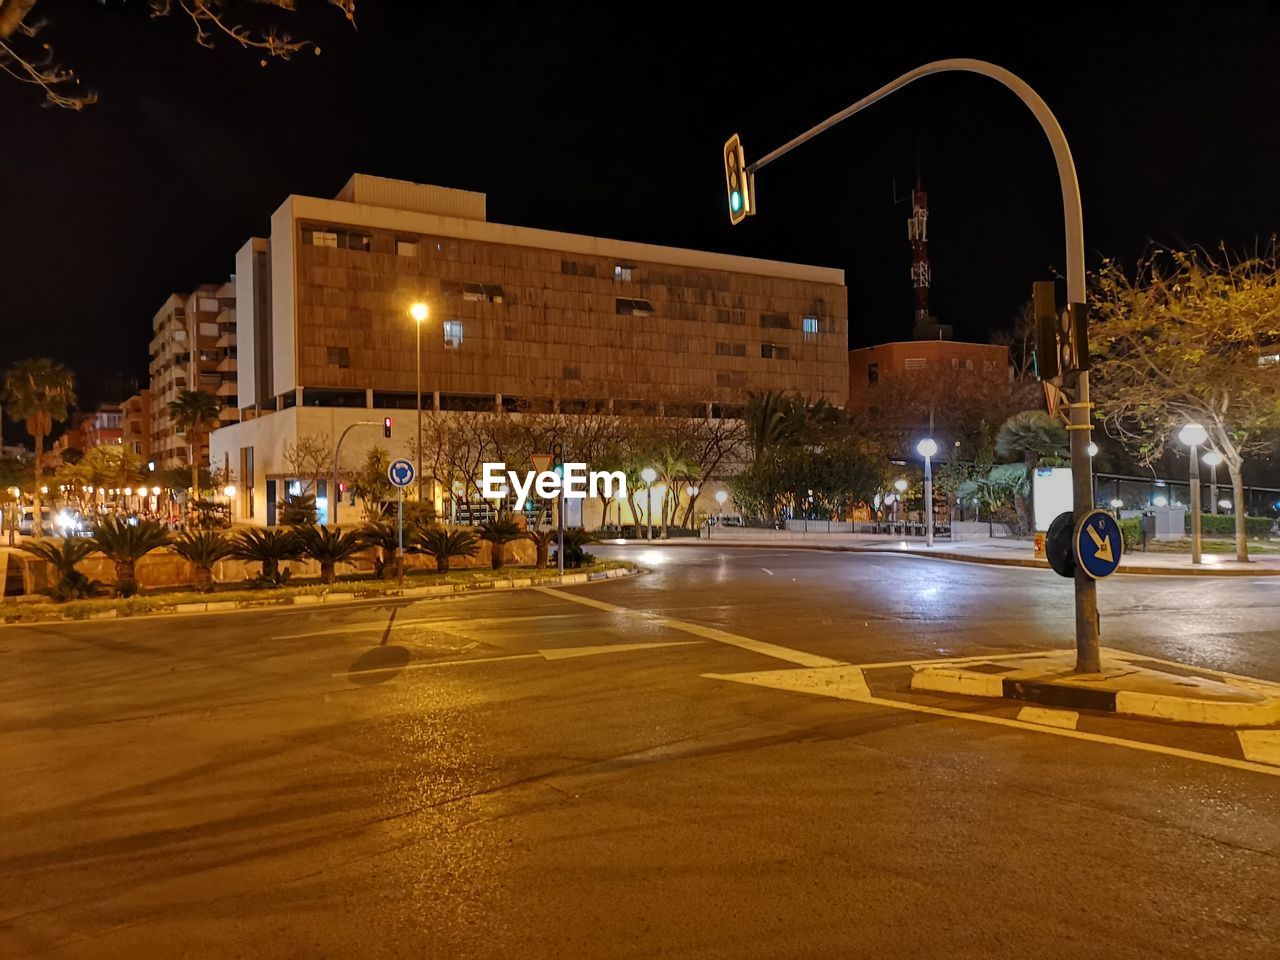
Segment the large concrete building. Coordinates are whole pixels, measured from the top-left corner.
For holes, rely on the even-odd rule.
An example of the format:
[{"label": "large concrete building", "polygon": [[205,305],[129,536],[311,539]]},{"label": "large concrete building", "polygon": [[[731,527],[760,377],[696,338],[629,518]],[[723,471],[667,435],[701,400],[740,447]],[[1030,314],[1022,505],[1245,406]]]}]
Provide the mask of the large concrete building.
[{"label": "large concrete building", "polygon": [[568,413],[592,411],[698,417],[734,416],[752,391],[792,390],[844,406],[848,390],[846,294],[842,271],[497,224],[486,220],[485,195],[356,174],[333,200],[292,195],[272,215],[270,236],[247,241],[236,257],[239,422],[213,434],[213,461],[230,461],[241,489],[237,518],[267,523],[288,476],[281,449],[292,440],[319,431],[335,437],[351,423],[402,414],[416,405],[417,331],[406,310],[416,300],[428,303],[431,318],[422,326],[421,361],[425,409],[440,411],[544,409]]},{"label": "large concrete building", "polygon": [[942,376],[981,379],[994,383],[1007,383],[1010,378],[1008,346],[971,343],[940,339],[888,343],[848,351],[848,374],[849,378],[848,409],[857,410],[874,401],[876,392],[883,384],[920,377],[936,380]]},{"label": "large concrete building", "polygon": [[[227,425],[238,420],[235,291],[233,282],[202,285],[189,295],[172,294],[153,317],[153,335],[150,345],[150,386],[147,407],[150,418],[150,456],[161,468],[188,464],[189,446],[183,431],[173,420],[167,406],[185,390],[197,390],[217,396],[222,404],[219,425]],[[202,463],[208,463],[208,442],[203,440],[197,455]]]}]

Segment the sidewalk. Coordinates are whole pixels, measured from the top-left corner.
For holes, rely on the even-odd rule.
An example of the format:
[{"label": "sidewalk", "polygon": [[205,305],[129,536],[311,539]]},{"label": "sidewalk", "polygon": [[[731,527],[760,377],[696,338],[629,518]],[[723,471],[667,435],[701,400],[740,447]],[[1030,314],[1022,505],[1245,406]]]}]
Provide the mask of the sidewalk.
[{"label": "sidewalk", "polygon": [[[656,540],[652,543],[668,546],[764,547],[780,549],[812,549],[845,552],[886,552],[961,562],[1048,569],[1047,561],[1034,558],[1032,541],[1003,538],[959,541],[936,540],[933,547],[926,547],[923,538],[906,538],[883,535],[838,533],[820,534],[745,528],[716,528],[711,537]],[[1204,554],[1200,566],[1192,565],[1189,554],[1160,554],[1139,552],[1125,553],[1118,570],[1118,574],[1192,576],[1280,576],[1280,554],[1260,554],[1245,564],[1224,555]],[[628,541],[634,544],[648,541]]]}]

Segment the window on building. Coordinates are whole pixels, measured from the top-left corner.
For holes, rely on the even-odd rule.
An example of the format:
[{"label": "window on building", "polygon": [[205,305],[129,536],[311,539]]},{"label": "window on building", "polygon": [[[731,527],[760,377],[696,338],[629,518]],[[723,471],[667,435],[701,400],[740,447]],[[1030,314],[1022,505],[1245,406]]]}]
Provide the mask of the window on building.
[{"label": "window on building", "polygon": [[966,370],[973,370],[974,368],[973,359],[965,359],[964,364]]},{"label": "window on building", "polygon": [[581,368],[576,366],[564,366],[562,369],[562,379],[569,381],[581,381]]},{"label": "window on building", "polygon": [[997,368],[997,364],[996,361],[990,360],[985,360],[983,363],[983,368],[984,372],[995,372]]},{"label": "window on building", "polygon": [[444,342],[445,348],[456,348],[461,345],[463,338],[463,323],[459,320],[445,320],[442,325]]},{"label": "window on building", "polygon": [[926,359],[917,357],[918,358],[907,358],[904,363],[905,370],[919,370],[926,369],[927,365]]},{"label": "window on building", "polygon": [[348,347],[327,347],[328,364],[347,369],[350,365],[350,351]]},{"label": "window on building", "polygon": [[802,324],[803,333],[805,341],[816,341],[819,331],[819,317],[811,315],[803,317]]},{"label": "window on building", "polygon": [[767,359],[789,359],[789,348],[785,346],[767,342],[761,344],[761,357]]},{"label": "window on building", "polygon": [[717,308],[716,313],[716,322],[737,325],[743,325],[746,321],[746,310]]},{"label": "window on building", "polygon": [[219,304],[217,298],[200,298],[198,301],[198,311],[216,313],[219,311]]},{"label": "window on building", "polygon": [[462,299],[475,302],[484,302],[503,303],[505,298],[505,291],[501,285],[472,282],[460,283]]},{"label": "window on building", "polygon": [[564,275],[578,275],[578,264],[573,261],[561,260],[561,273]]},{"label": "window on building", "polygon": [[371,234],[352,230],[343,230],[336,228],[304,228],[302,232],[303,243],[318,246],[346,249],[368,252],[371,248]]},{"label": "window on building", "polygon": [[616,281],[625,282],[631,282],[633,273],[635,267],[631,265],[616,264],[614,270],[614,276]]},{"label": "window on building", "polygon": [[867,367],[867,382],[868,386],[876,386],[878,383],[878,363],[870,363]]},{"label": "window on building", "polygon": [[715,354],[721,356],[734,356],[745,357],[745,343],[737,343],[717,342],[715,346]]},{"label": "window on building", "polygon": [[953,358],[951,361],[951,365],[954,370],[960,369],[961,365],[961,361],[957,358]]},{"label": "window on building", "polygon": [[336,232],[316,230],[308,232],[304,230],[304,242],[309,242],[311,245],[336,248],[338,245],[338,237]]},{"label": "window on building", "polygon": [[418,256],[418,244],[417,240],[396,238],[396,252],[397,256],[414,257]]},{"label": "window on building", "polygon": [[791,325],[790,318],[784,314],[768,313],[762,313],[760,316],[760,327],[767,329],[791,329]]},{"label": "window on building", "polygon": [[185,329],[178,329],[173,331],[173,340],[181,342],[187,340],[187,333]]},{"label": "window on building", "polygon": [[655,310],[649,300],[636,298],[616,298],[616,313],[620,315],[652,314]]}]

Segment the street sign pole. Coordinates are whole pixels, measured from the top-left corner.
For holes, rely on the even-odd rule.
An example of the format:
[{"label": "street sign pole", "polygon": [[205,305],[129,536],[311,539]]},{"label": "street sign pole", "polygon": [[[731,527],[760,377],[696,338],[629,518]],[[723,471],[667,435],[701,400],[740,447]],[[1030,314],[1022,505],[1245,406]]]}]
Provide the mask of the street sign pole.
[{"label": "street sign pole", "polygon": [[397,562],[399,585],[403,589],[404,573],[403,515],[403,487],[397,487],[398,499],[397,508],[398,530]]}]

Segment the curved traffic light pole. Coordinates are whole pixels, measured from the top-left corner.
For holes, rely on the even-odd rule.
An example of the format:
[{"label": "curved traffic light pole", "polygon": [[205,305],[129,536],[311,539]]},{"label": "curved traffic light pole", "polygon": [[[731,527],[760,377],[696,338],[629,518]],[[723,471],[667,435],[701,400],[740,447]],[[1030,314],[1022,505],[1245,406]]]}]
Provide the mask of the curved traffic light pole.
[{"label": "curved traffic light pole", "polygon": [[[1082,210],[1079,186],[1073,159],[1063,131],[1048,105],[1027,83],[1008,70],[986,61],[960,58],[933,61],[907,72],[746,167],[748,176],[835,125],[922,77],[945,72],[965,72],[983,75],[1001,83],[1020,98],[1040,124],[1052,148],[1060,180],[1065,223],[1067,302],[1083,306],[1086,301]],[[1088,451],[1091,421],[1088,371],[1079,371],[1075,399],[1070,405],[1069,423],[1074,513],[1079,518],[1093,507],[1092,466]],[[1100,671],[1099,626],[1095,581],[1078,564],[1075,574],[1076,672],[1094,673]]]}]

